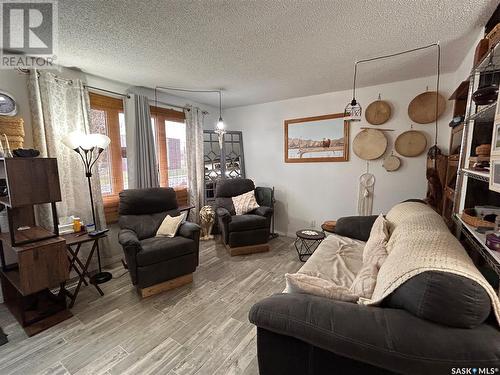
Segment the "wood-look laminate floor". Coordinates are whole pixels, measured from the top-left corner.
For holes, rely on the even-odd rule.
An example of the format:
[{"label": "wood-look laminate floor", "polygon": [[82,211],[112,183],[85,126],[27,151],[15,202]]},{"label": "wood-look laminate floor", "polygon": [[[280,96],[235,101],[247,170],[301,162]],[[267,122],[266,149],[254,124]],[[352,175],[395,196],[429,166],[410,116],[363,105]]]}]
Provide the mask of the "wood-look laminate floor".
[{"label": "wood-look laminate floor", "polygon": [[290,238],[280,237],[271,241],[271,252],[231,258],[222,245],[216,241],[201,242],[200,263],[192,284],[146,299],[140,299],[123,267],[111,269],[115,279],[102,286],[106,296],[100,297],[93,287],[83,287],[72,310],[74,317],[29,339],[4,305],[0,305],[0,325],[8,335],[9,343],[0,347],[0,374],[51,374],[55,375],[72,374],[161,374],[174,375],[197,374],[257,374],[256,345],[256,329],[247,319],[249,309],[255,302],[284,289],[284,273],[297,271],[301,266]]}]

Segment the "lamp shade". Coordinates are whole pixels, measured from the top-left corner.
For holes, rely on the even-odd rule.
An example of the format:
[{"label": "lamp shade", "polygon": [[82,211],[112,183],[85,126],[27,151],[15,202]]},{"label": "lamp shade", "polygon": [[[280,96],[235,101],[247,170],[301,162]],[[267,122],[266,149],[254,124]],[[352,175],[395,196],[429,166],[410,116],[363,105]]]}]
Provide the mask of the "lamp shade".
[{"label": "lamp shade", "polygon": [[344,119],[347,121],[361,121],[362,117],[362,109],[359,103],[353,97],[353,100],[345,107],[344,114]]},{"label": "lamp shade", "polygon": [[62,143],[69,148],[74,150],[79,148],[80,147],[80,143],[83,137],[86,135],[82,133],[77,131],[75,131],[65,135],[62,139]]},{"label": "lamp shade", "polygon": [[62,142],[68,147],[74,150],[81,148],[84,150],[90,150],[94,148],[103,149],[109,146],[111,141],[109,137],[105,135],[97,133],[90,134],[86,134],[76,131],[68,134],[63,137]]},{"label": "lamp shade", "polygon": [[111,141],[109,137],[105,135],[96,133],[92,134],[89,134],[88,137],[90,138],[91,142],[96,148],[100,149],[104,149],[108,147]]}]

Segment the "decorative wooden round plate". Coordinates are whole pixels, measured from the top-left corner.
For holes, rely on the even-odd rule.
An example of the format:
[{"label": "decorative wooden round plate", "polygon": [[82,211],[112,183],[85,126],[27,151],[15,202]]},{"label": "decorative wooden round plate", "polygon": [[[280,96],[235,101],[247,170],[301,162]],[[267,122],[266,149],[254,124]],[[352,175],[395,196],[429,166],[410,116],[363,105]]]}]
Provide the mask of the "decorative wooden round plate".
[{"label": "decorative wooden round plate", "polygon": [[382,131],[374,129],[365,129],[357,134],[353,141],[353,150],[356,155],[360,158],[364,160],[372,160],[377,159],[385,153],[388,143],[387,139]]},{"label": "decorative wooden round plate", "polygon": [[391,115],[391,108],[390,104],[386,101],[381,100],[377,100],[369,104],[365,112],[365,117],[368,123],[375,125],[380,125],[386,122],[390,119]]},{"label": "decorative wooden round plate", "polygon": [[394,155],[389,155],[391,156],[386,157],[383,162],[383,167],[389,172],[395,171],[399,169],[401,165],[401,159]]},{"label": "decorative wooden round plate", "polygon": [[402,133],[398,136],[395,142],[395,148],[397,152],[403,156],[408,157],[415,157],[421,154],[426,150],[427,142],[425,134],[419,131],[414,130],[410,130]]},{"label": "decorative wooden round plate", "polygon": [[444,97],[440,94],[438,94],[434,91],[429,91],[418,95],[409,103],[408,108],[408,114],[411,120],[417,123],[422,124],[426,124],[434,122],[436,119],[436,95],[438,95],[438,108],[437,117],[438,119],[445,110],[446,106],[446,101]]}]

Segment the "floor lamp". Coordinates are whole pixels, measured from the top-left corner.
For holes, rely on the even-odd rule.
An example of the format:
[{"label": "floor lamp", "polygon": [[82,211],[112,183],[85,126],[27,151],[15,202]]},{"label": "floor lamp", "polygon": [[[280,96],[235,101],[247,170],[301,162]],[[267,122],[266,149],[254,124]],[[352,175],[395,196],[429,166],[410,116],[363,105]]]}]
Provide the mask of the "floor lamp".
[{"label": "floor lamp", "polygon": [[[91,180],[93,167],[99,158],[102,152],[107,148],[110,143],[110,138],[102,134],[83,134],[79,132],[72,132],[63,137],[63,144],[75,151],[80,157],[84,166],[85,175],[88,181],[88,186],[92,212],[92,217],[95,230],[97,229],[95,209],[93,197]],[[99,245],[97,244],[98,267],[99,272],[91,277],[91,283],[98,284],[104,283],[112,279],[112,273],[102,271]]]}]

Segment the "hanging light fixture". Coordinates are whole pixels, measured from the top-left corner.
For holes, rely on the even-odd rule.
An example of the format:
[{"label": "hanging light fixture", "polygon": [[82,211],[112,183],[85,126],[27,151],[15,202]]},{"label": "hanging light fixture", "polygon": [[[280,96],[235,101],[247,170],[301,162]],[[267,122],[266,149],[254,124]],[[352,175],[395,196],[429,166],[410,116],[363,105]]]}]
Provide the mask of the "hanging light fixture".
[{"label": "hanging light fixture", "polygon": [[226,134],[225,125],[222,116],[222,90],[218,90],[219,98],[219,118],[217,123],[216,126],[215,132],[218,136],[219,144],[222,149],[223,140],[225,132]]},{"label": "hanging light fixture", "polygon": [[362,111],[362,107],[357,101],[355,97],[356,83],[357,70],[357,66],[358,62],[355,62],[354,72],[353,85],[353,97],[350,103],[348,103],[344,110],[344,120],[354,122],[361,121]]}]

